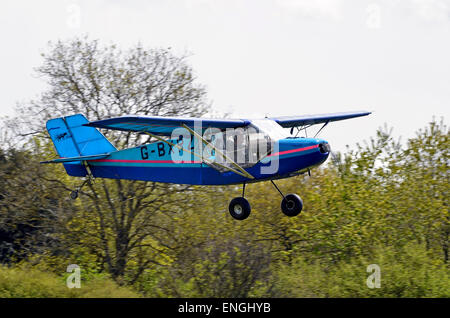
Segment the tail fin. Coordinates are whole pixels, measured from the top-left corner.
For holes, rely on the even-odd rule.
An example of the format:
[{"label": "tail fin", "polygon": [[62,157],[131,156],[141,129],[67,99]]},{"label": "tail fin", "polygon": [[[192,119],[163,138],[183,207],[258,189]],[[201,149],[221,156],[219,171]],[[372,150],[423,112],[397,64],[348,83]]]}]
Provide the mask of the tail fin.
[{"label": "tail fin", "polygon": [[[82,113],[75,115],[52,119],[47,122],[46,127],[49,134],[53,142],[59,156],[63,158],[81,157],[106,154],[117,150],[95,127],[82,126],[89,122]],[[80,165],[81,161],[74,161],[72,164],[64,163],[67,173],[73,176],[85,176],[87,173],[84,167],[79,166],[75,169],[73,163]]]}]

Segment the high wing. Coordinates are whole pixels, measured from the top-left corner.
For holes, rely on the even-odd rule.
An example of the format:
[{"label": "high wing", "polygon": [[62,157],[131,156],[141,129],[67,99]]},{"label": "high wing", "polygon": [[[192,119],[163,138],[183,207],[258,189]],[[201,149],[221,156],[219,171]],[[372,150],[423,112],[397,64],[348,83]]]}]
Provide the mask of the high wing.
[{"label": "high wing", "polygon": [[[120,117],[113,118],[84,123],[83,126],[135,132],[140,133],[147,134],[159,140],[179,149],[200,157],[203,162],[217,169],[217,163],[213,162],[199,154],[193,153],[189,149],[185,149],[170,141],[161,137],[164,136],[171,136],[174,129],[183,127],[199,139],[204,144],[214,150],[217,155],[222,157],[229,161],[232,166],[218,165],[223,169],[228,170],[251,179],[255,178],[242,167],[228,157],[213,145],[201,136],[204,130],[210,127],[223,130],[229,128],[245,127],[251,124],[251,120],[245,119],[215,119],[193,118],[150,116],[137,116],[129,115]],[[329,122],[343,120],[368,115],[371,113],[363,110],[356,112],[349,112],[314,115],[290,116],[269,118],[285,128],[303,127],[321,123],[325,123],[322,128],[326,126]],[[73,158],[61,158],[49,162],[64,162],[78,160],[91,160],[94,158],[71,157]],[[98,156],[107,156],[110,154],[105,153]],[[199,124],[202,131],[198,132]]]},{"label": "high wing", "polygon": [[240,119],[214,119],[192,118],[171,117],[151,116],[146,117],[134,116],[122,116],[124,117],[119,117],[95,121],[85,124],[87,126],[117,130],[140,132],[145,132],[161,136],[170,136],[174,129],[185,126],[194,129],[201,121],[202,129],[207,129],[208,127],[212,127],[221,129],[243,127],[250,124],[250,120]]},{"label": "high wing", "polygon": [[365,111],[355,111],[351,112],[330,113],[326,114],[306,115],[296,116],[292,116],[274,117],[269,119],[276,121],[280,125],[285,128],[296,127],[308,125],[313,125],[317,124],[343,120],[364,116],[371,114],[371,112]]},{"label": "high wing", "polygon": [[[186,126],[194,130],[196,123],[202,123],[202,130],[211,127],[222,129],[244,127],[252,122],[246,119],[215,119],[193,118],[172,117],[152,116],[133,116],[129,115],[109,119],[94,121],[83,125],[87,126],[125,131],[144,132],[148,132],[155,135],[166,136],[170,136],[175,128]],[[285,128],[304,126],[349,119],[368,115],[372,112],[364,111],[347,112],[309,115],[273,117],[268,119],[273,120]]]}]

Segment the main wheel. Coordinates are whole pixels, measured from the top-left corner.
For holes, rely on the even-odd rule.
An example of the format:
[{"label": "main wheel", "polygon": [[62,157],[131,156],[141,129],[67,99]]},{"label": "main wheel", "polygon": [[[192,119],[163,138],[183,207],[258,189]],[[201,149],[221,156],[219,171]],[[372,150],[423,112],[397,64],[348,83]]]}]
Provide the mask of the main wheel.
[{"label": "main wheel", "polygon": [[287,194],[283,199],[281,203],[281,208],[283,213],[288,216],[293,217],[291,216],[296,216],[301,212],[303,207],[303,203],[301,199],[298,195],[294,194]]},{"label": "main wheel", "polygon": [[231,200],[231,201],[229,205],[229,211],[232,217],[238,220],[243,220],[247,218],[250,214],[251,210],[251,207],[248,201],[243,197],[238,197]]}]

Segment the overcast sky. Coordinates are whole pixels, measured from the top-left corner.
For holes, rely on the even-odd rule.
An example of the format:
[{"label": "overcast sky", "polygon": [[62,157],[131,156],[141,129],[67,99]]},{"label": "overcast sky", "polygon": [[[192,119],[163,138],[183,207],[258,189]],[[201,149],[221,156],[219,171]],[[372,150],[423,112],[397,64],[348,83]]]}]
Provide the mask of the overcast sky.
[{"label": "overcast sky", "polygon": [[450,100],[450,0],[247,0],[223,0],[83,1],[79,0],[35,1],[1,0],[0,5],[0,37],[2,41],[0,53],[0,115],[12,115],[15,102],[31,100],[45,88],[41,80],[33,75],[33,68],[39,66],[42,61],[39,54],[45,50],[47,41],[87,34],[106,43],[114,42],[125,48],[139,41],[148,47],[171,47],[176,53],[187,52],[193,53],[189,60],[195,71],[199,81],[206,85],[214,108],[222,112],[232,112],[233,117],[255,117],[308,114],[357,110],[371,110],[375,113],[368,117],[330,124],[321,134],[335,149],[344,150],[346,144],[352,145],[374,135],[377,128],[385,123],[393,127],[396,136],[411,137],[417,129],[423,127],[435,116],[449,118]]}]

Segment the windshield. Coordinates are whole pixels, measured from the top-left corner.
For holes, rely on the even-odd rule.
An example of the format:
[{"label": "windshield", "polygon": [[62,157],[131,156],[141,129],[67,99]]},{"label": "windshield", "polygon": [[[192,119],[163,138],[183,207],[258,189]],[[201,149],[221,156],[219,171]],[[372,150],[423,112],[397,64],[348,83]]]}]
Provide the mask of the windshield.
[{"label": "windshield", "polygon": [[289,135],[287,131],[277,123],[275,121],[268,119],[260,119],[256,120],[252,120],[252,125],[254,126],[260,131],[268,135],[272,140],[273,141],[277,141],[281,139],[287,138]]}]

